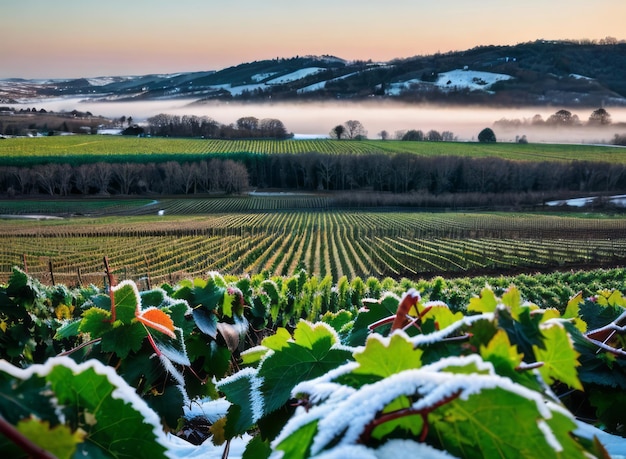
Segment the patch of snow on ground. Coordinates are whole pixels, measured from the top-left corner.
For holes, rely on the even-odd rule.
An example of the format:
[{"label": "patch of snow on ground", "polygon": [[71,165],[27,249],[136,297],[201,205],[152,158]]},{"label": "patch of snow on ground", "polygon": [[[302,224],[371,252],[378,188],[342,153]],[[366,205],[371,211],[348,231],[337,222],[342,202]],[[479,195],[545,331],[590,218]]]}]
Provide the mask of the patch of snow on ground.
[{"label": "patch of snow on ground", "polygon": [[594,78],[589,77],[577,74],[570,74],[569,77],[577,79],[589,80],[590,81],[594,80]]},{"label": "patch of snow on ground", "polygon": [[268,81],[267,84],[283,84],[298,80],[307,77],[307,76],[316,74],[327,70],[326,68],[320,67],[310,67],[295,71],[285,75],[273,79]]},{"label": "patch of snow on ground", "polygon": [[266,79],[271,77],[277,73],[278,72],[272,72],[270,73],[266,73],[256,74],[251,77],[251,80],[258,83],[259,82]]},{"label": "patch of snow on ground", "polygon": [[472,91],[477,90],[488,90],[490,86],[497,82],[512,79],[510,75],[487,72],[457,69],[439,74],[438,79],[435,85],[441,88],[452,89],[468,89]]},{"label": "patch of snow on ground", "polygon": [[396,96],[401,94],[405,90],[409,89],[413,85],[424,83],[419,79],[412,79],[406,81],[395,83],[390,84],[386,92],[389,95]]},{"label": "patch of snow on ground", "polygon": [[346,75],[312,84],[303,88],[298,89],[297,92],[300,93],[310,92],[318,90],[323,89],[328,82],[338,81],[344,79],[345,79],[357,74],[357,71]]},{"label": "patch of snow on ground", "polygon": [[[565,200],[561,200],[545,202],[547,206],[560,206],[565,205],[573,207],[583,207],[587,205],[593,204],[596,199],[602,199],[598,197],[584,197],[580,198],[577,198]],[[620,207],[626,207],[626,195],[615,195],[606,198],[610,204]]]}]

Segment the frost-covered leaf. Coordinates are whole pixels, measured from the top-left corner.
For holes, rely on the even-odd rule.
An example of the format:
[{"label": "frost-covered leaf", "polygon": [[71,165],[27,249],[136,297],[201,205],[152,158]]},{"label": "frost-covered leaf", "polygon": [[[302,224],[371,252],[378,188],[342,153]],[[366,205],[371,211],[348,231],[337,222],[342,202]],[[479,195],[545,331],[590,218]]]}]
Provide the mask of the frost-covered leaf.
[{"label": "frost-covered leaf", "polygon": [[256,370],[248,368],[240,371],[229,377],[220,381],[216,387],[225,394],[227,400],[232,403],[228,410],[228,418],[226,427],[227,435],[231,437],[242,434],[248,429],[263,415],[264,409],[264,401],[260,389],[261,381],[258,376]]},{"label": "frost-covered leaf", "polygon": [[542,331],[545,338],[544,343],[544,348],[533,346],[535,358],[544,364],[538,369],[545,381],[549,384],[559,381],[564,383],[574,389],[583,390],[582,384],[578,378],[576,367],[580,366],[577,359],[579,355],[574,348],[567,332],[564,328],[558,325],[553,325],[548,327],[544,327]]},{"label": "frost-covered leaf", "polygon": [[115,319],[120,321],[126,325],[130,324],[136,316],[137,312],[140,308],[141,300],[135,283],[131,281],[125,281],[111,289],[114,295]]},{"label": "frost-covered leaf", "polygon": [[[94,360],[79,364],[66,357],[48,359],[45,365],[33,365],[23,371],[0,360],[0,380],[12,377],[16,398],[21,398],[22,405],[42,404],[41,399],[52,401],[60,407],[54,413],[44,412],[41,419],[50,422],[50,426],[67,425],[77,445],[77,454],[89,453],[91,457],[120,457],[153,458],[165,457],[166,443],[159,418],[124,380],[116,374],[114,369]],[[8,416],[3,410],[2,415],[16,424],[22,419],[30,418],[30,414],[14,421],[15,415]],[[63,433],[58,439],[68,438]],[[47,442],[49,435],[40,439]],[[79,437],[84,443],[78,443]],[[46,384],[37,383],[45,380]],[[37,411],[33,405],[33,412]]]},{"label": "frost-covered leaf", "polygon": [[300,321],[294,334],[297,339],[271,354],[264,360],[259,370],[259,375],[262,379],[262,391],[264,396],[266,413],[269,413],[281,407],[290,397],[291,390],[300,382],[317,377],[345,363],[351,356],[350,352],[342,349],[332,348],[337,339],[333,331],[327,326],[322,326],[323,324],[313,327],[305,321]]},{"label": "frost-covered leaf", "polygon": [[[479,457],[490,458],[532,459],[539,458],[585,458],[584,453],[568,435],[576,428],[572,419],[563,417],[551,426],[545,422],[553,414],[541,413],[537,398],[529,399],[520,394],[502,387],[486,388],[464,400],[458,399],[433,412],[436,419],[432,426],[432,431],[445,450],[458,457],[469,458]],[[569,456],[560,455],[564,448],[557,438],[567,441]]]},{"label": "frost-covered leaf", "polygon": [[285,347],[287,347],[287,343],[292,339],[291,335],[285,328],[279,327],[274,334],[264,338],[261,344],[265,347],[269,349],[278,351]]},{"label": "frost-covered leaf", "polygon": [[384,378],[404,370],[420,368],[422,364],[421,360],[423,352],[420,348],[414,349],[414,345],[401,333],[394,333],[391,337],[387,339],[372,335],[367,341],[365,346],[361,351],[354,354],[354,358],[359,365],[353,372],[356,374],[365,374],[372,375]]}]

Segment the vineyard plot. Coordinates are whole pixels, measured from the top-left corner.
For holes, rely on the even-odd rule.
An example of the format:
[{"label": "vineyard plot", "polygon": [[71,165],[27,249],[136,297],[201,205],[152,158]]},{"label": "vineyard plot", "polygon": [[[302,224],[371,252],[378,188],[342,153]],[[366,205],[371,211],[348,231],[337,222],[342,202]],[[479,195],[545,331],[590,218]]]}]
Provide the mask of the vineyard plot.
[{"label": "vineyard plot", "polygon": [[0,280],[7,280],[13,266],[20,266],[39,279],[73,284],[87,282],[101,284],[104,278],[102,260],[105,255],[120,279],[150,279],[154,282],[174,282],[186,276],[201,276],[210,271],[236,275],[252,275],[263,272],[270,276],[288,276],[303,268],[310,274],[334,279],[362,277],[427,278],[437,275],[468,275],[478,273],[506,274],[520,272],[593,267],[616,267],[626,263],[626,219],[616,218],[608,220],[532,215],[332,211],[276,211],[162,218],[136,216],[114,223],[96,218],[30,222],[26,221],[3,221],[0,236]]}]

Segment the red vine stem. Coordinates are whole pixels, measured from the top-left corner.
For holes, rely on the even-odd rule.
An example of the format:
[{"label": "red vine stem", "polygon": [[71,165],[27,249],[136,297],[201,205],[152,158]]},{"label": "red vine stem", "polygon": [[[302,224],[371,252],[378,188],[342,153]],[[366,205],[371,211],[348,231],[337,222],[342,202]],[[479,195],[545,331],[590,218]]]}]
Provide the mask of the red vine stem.
[{"label": "red vine stem", "polygon": [[365,427],[359,438],[359,443],[367,444],[370,442],[372,433],[376,427],[385,423],[407,416],[420,415],[423,420],[423,426],[420,435],[420,442],[424,442],[428,434],[429,426],[427,416],[434,410],[454,400],[460,396],[463,391],[460,389],[449,396],[442,399],[436,403],[424,409],[406,408],[383,414],[369,422]]},{"label": "red vine stem", "polygon": [[30,458],[39,459],[57,459],[54,455],[35,444],[29,439],[16,429],[17,428],[4,419],[4,417],[0,416],[0,433],[11,441],[27,454]]}]

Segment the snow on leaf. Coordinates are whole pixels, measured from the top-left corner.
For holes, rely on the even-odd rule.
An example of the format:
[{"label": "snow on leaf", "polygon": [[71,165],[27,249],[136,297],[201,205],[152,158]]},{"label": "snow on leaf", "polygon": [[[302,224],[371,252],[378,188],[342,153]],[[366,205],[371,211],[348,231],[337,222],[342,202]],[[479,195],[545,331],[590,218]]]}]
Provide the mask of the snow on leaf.
[{"label": "snow on leaf", "polygon": [[335,331],[326,324],[312,328],[310,324],[304,321],[300,321],[294,333],[297,339],[279,350],[275,351],[264,359],[259,369],[259,376],[263,379],[262,390],[265,401],[265,410],[269,413],[279,408],[289,399],[291,391],[299,382],[319,376],[343,364],[351,358],[351,352],[346,350],[332,347],[338,341]]},{"label": "snow on leaf", "polygon": [[[83,423],[79,426],[85,431],[84,443],[90,446],[86,449],[82,446],[78,447],[83,451],[89,450],[99,457],[146,457],[155,458],[164,457],[167,443],[159,418],[137,394],[134,388],[130,386],[116,373],[114,368],[106,366],[95,360],[90,360],[79,365],[68,357],[55,357],[47,360],[45,364],[36,364],[24,369],[16,368],[5,362],[0,361],[0,374],[5,373],[21,381],[27,381],[37,376],[45,378],[49,384],[44,389],[43,395],[53,397],[58,405],[63,407],[64,411],[73,415],[75,419],[93,419],[88,423]],[[55,424],[62,420],[58,419],[48,419]]]},{"label": "snow on leaf", "polygon": [[562,382],[575,389],[584,390],[578,376],[576,369],[579,364],[578,360],[579,353],[575,350],[566,329],[557,324],[546,327],[542,327],[542,333],[545,337],[544,344],[545,348],[541,348],[533,344],[533,350],[537,361],[543,362],[543,366],[539,367],[539,372],[547,383],[551,384],[557,381]]},{"label": "snow on leaf", "polygon": [[234,435],[242,434],[254,424],[264,414],[264,402],[263,397],[260,391],[262,380],[258,377],[256,369],[246,368],[218,382],[217,388],[225,394],[227,400],[234,404],[229,409],[229,414],[235,413],[232,417],[229,415],[228,428]]}]

